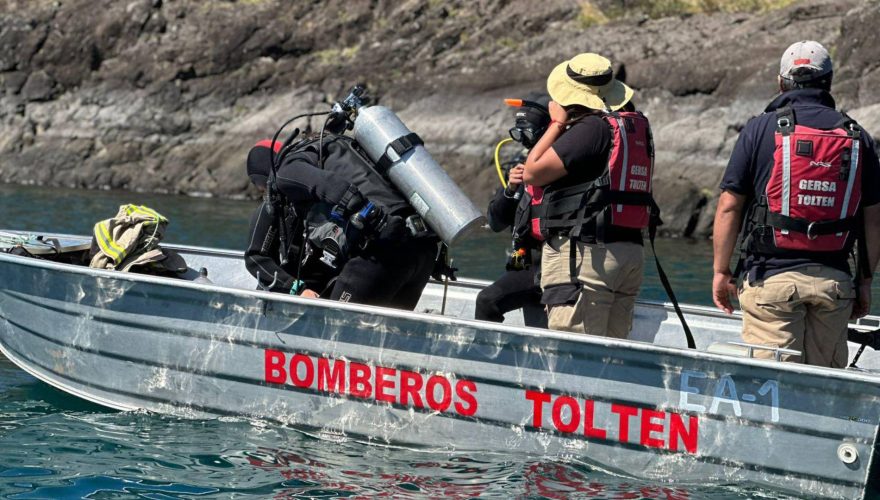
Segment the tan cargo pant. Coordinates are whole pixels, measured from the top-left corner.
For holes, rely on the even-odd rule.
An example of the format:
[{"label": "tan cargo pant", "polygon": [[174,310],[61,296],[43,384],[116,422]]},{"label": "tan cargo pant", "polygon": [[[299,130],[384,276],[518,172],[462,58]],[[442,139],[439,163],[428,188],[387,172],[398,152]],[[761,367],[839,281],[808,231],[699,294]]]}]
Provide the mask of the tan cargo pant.
[{"label": "tan cargo pant", "polygon": [[[550,305],[548,313],[548,325],[550,329],[625,339],[631,330],[635,302],[643,277],[644,254],[642,245],[624,242],[610,243],[602,246],[577,242],[576,266],[577,276],[583,287],[574,305]],[[543,246],[541,284],[543,288],[553,285],[570,283],[570,244],[568,239],[556,237]]]},{"label": "tan cargo pant", "polygon": [[[748,343],[792,349],[802,352],[803,356],[782,355],[782,360],[828,367],[845,367],[848,359],[847,326],[855,298],[855,290],[851,276],[841,271],[827,266],[811,265],[790,270],[751,285],[745,279],[739,294],[739,302],[744,315],[742,338]],[[772,351],[755,350],[755,357],[772,358]]]}]

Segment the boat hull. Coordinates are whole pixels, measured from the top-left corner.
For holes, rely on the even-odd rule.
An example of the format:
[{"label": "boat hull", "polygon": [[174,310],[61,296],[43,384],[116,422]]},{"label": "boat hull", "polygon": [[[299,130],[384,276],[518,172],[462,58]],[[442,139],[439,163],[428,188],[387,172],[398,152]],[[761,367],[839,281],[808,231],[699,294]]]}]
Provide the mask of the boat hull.
[{"label": "boat hull", "polygon": [[[638,342],[614,340],[378,308],[296,298],[229,287],[88,269],[0,254],[0,280],[7,285],[0,293],[0,350],[15,363],[46,382],[78,396],[118,409],[141,409],[192,417],[237,415],[290,425],[324,437],[345,437],[383,444],[461,451],[473,450],[523,453],[575,459],[612,471],[644,478],[702,483],[752,483],[818,496],[860,498],[866,489],[878,430],[880,386],[875,375],[716,355]],[[665,319],[654,324],[655,338],[663,328]]]}]

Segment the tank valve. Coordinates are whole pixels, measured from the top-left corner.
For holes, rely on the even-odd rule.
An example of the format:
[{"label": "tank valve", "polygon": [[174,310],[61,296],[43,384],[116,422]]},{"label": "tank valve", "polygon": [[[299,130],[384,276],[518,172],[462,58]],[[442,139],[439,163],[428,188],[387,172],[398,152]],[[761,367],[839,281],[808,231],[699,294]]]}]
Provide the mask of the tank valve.
[{"label": "tank valve", "polygon": [[843,443],[838,447],[837,452],[837,456],[843,463],[847,464],[851,464],[855,463],[858,459],[858,452],[856,448],[853,444],[847,443]]}]

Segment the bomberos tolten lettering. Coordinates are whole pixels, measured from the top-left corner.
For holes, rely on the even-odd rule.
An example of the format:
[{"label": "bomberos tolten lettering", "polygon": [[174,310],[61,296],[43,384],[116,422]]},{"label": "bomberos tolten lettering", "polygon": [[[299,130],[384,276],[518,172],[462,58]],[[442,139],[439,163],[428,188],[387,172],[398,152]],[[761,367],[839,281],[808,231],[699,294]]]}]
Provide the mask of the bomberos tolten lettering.
[{"label": "bomberos tolten lettering", "polygon": [[476,385],[473,381],[455,379],[441,374],[428,375],[402,369],[368,365],[352,361],[312,356],[300,353],[289,354],[273,350],[265,350],[265,382],[292,385],[299,388],[333,393],[420,409],[426,408],[439,412],[454,412],[463,416],[472,416],[477,412]]}]

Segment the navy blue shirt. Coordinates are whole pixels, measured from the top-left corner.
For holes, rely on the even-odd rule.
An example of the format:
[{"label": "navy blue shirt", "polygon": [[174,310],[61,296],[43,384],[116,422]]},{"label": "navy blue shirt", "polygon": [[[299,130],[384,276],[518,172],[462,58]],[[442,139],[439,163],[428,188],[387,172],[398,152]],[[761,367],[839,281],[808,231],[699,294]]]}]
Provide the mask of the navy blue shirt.
[{"label": "navy blue shirt", "polygon": [[[789,106],[794,110],[796,123],[817,129],[831,129],[840,123],[842,116],[835,108],[835,101],[828,92],[818,89],[798,89],[782,93],[768,105],[764,113],[749,120],[740,134],[721,182],[720,189],[747,196],[746,207],[750,207],[764,193],[774,165],[776,118],[776,110]],[[847,252],[790,252],[763,257],[764,277],[769,277],[791,268],[813,264],[824,264],[850,273]],[[861,144],[862,158],[862,191],[861,206],[870,206],[880,202],[880,168],[874,142],[867,132],[863,132]],[[753,255],[746,255],[744,271],[749,271],[749,280],[755,280],[755,270],[758,259]]]}]

